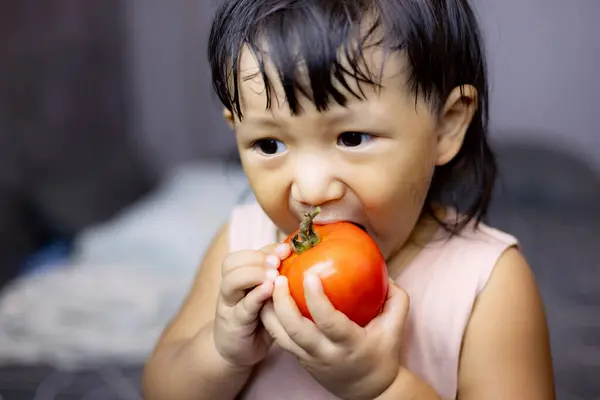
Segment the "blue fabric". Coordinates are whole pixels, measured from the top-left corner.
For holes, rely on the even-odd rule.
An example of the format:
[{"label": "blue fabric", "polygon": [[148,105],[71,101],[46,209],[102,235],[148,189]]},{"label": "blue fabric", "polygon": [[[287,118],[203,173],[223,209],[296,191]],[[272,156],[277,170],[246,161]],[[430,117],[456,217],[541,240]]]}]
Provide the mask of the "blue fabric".
[{"label": "blue fabric", "polygon": [[41,272],[58,266],[66,261],[70,257],[73,247],[71,241],[63,239],[55,241],[28,257],[22,266],[19,274],[29,274]]}]

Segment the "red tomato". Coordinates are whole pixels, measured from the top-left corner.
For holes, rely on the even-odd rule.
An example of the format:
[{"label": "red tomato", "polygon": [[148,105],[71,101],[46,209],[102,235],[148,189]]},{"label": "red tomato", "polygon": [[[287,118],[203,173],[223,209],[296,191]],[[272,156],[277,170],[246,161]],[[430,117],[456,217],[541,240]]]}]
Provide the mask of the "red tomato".
[{"label": "red tomato", "polygon": [[[360,326],[365,326],[380,312],[386,300],[388,287],[388,276],[386,263],[378,247],[368,234],[352,223],[342,222],[324,225],[312,225],[312,219],[319,211],[312,213],[297,232],[287,238],[286,242],[291,243],[295,237],[298,247],[303,247],[308,242],[312,242],[305,248],[301,248],[299,252],[294,251],[291,256],[282,262],[280,273],[287,277],[291,294],[303,316],[312,319],[306,304],[303,283],[305,274],[309,271],[320,277],[324,291],[334,307]],[[297,236],[303,231],[305,235]]]}]

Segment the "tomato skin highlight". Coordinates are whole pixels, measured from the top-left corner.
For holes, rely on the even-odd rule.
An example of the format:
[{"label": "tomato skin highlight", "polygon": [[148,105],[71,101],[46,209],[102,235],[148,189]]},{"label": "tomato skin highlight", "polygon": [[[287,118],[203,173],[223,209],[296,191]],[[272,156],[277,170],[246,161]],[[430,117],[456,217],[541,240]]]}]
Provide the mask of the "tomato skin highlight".
[{"label": "tomato skin highlight", "polygon": [[[368,234],[350,222],[337,222],[332,224],[312,226],[320,241],[313,247],[300,253],[293,252],[281,265],[279,273],[288,279],[290,292],[303,316],[312,320],[304,295],[304,278],[306,273],[313,273],[320,277],[325,294],[330,300],[335,309],[343,313],[358,325],[364,327],[379,314],[386,300],[388,288],[388,273],[385,261],[377,245]],[[285,242],[290,243],[297,232],[288,237]]]}]

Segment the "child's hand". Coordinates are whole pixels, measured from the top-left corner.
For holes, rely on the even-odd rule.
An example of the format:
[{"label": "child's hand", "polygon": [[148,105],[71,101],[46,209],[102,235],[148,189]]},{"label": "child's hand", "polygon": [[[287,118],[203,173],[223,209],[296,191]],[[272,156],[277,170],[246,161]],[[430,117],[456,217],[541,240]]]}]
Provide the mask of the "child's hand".
[{"label": "child's hand", "polygon": [[324,294],[320,280],[316,276],[308,277],[304,283],[307,305],[315,322],[303,317],[290,294],[286,279],[281,276],[277,278],[272,300],[267,303],[261,312],[261,318],[264,325],[279,346],[295,355],[306,369],[323,386],[336,396],[345,399],[374,399],[385,391],[395,380],[400,370],[399,353],[404,325],[409,309],[409,299],[407,294],[391,281],[387,300],[382,313],[364,328],[357,325],[340,312],[334,309],[331,303]]},{"label": "child's hand", "polygon": [[231,364],[238,367],[251,367],[263,359],[266,355],[272,343],[272,339],[259,321],[259,314],[265,302],[272,297],[274,281],[277,276],[277,271],[281,260],[289,256],[291,251],[289,245],[281,244],[274,244],[257,251],[252,250],[235,252],[227,256],[222,265],[222,281],[217,306],[214,329],[214,339],[217,350],[222,357]]}]

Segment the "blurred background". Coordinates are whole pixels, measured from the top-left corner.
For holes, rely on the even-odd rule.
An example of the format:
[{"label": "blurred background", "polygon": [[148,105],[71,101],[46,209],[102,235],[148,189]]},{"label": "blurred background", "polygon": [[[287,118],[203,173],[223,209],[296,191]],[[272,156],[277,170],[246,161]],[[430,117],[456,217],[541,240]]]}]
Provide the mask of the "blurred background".
[{"label": "blurred background", "polygon": [[[140,399],[139,380],[142,364],[165,324],[178,308],[211,237],[246,192],[247,184],[237,162],[233,136],[221,118],[221,107],[212,92],[206,58],[206,41],[215,0],[45,1],[17,0],[0,4],[0,399]],[[501,175],[489,222],[518,236],[536,274],[548,311],[559,399],[600,399],[600,258],[594,247],[600,245],[600,76],[600,34],[597,28],[600,12],[599,0],[476,0],[475,4],[485,33],[491,73],[492,138],[500,159]]]}]

